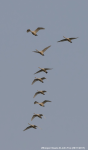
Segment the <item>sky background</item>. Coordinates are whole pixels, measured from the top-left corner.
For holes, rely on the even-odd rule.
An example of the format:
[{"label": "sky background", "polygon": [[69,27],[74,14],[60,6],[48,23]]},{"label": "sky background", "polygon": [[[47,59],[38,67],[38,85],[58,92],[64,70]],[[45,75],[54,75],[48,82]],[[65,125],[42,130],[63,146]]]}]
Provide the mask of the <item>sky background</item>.
[{"label": "sky background", "polygon": [[[38,150],[42,147],[63,147],[67,146],[82,147],[88,148],[88,0],[77,0],[73,1],[67,0],[47,0],[49,1],[41,0],[14,0],[16,1],[8,0],[1,0],[0,3],[0,149],[3,150]],[[25,32],[28,29],[34,30],[38,27],[44,27],[45,29],[38,32],[38,36],[35,36],[30,33]],[[63,38],[63,36],[68,37],[80,37],[77,39],[72,41],[72,43],[66,42],[56,43]],[[53,70],[49,70],[47,75],[43,72],[34,75],[34,73],[40,69],[37,67],[53,68]],[[41,50],[50,45],[52,46],[45,52],[45,56],[32,52],[36,49]],[[35,77],[42,78],[40,77],[45,77],[49,80],[44,80],[45,83],[37,82],[32,85],[31,84]],[[44,108],[38,105],[34,105],[34,101],[42,102],[44,100],[48,100],[53,101],[50,103],[46,103]],[[23,131],[28,125],[28,123],[37,125],[43,129],[31,129]],[[45,115],[46,119],[44,117],[41,119],[36,117],[32,122],[31,119],[33,113],[40,113]],[[37,90],[44,90],[49,91],[44,95],[37,95],[34,99],[33,96]]]}]

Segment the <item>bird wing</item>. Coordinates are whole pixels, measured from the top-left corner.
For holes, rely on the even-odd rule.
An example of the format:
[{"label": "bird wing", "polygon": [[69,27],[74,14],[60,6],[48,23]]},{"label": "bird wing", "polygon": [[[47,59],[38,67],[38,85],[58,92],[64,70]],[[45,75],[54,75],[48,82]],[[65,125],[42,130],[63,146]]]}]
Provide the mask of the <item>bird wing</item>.
[{"label": "bird wing", "polygon": [[36,116],[38,115],[33,115],[31,119],[31,122]]},{"label": "bird wing", "polygon": [[38,92],[36,92],[33,98],[35,98],[36,95],[40,94],[39,90]]},{"label": "bird wing", "polygon": [[63,39],[59,41],[56,42],[58,42],[69,41],[67,39]]},{"label": "bird wing", "polygon": [[78,37],[74,38],[68,38],[71,40],[79,38]]},{"label": "bird wing", "polygon": [[32,30],[28,29],[27,28],[27,32],[30,32]]},{"label": "bird wing", "polygon": [[39,30],[44,29],[46,28],[39,27],[33,32],[37,33]]},{"label": "bird wing", "polygon": [[40,70],[33,74],[36,74],[43,71],[42,69]]},{"label": "bird wing", "polygon": [[50,47],[51,47],[51,45],[45,48],[40,52],[44,52],[43,53]]},{"label": "bird wing", "polygon": [[46,70],[52,70],[54,68],[43,68]]},{"label": "bird wing", "polygon": [[45,119],[47,118],[43,115]]},{"label": "bird wing", "polygon": [[45,100],[41,103],[45,104],[47,102],[52,102],[48,100]]},{"label": "bird wing", "polygon": [[32,126],[34,125],[27,123]]},{"label": "bird wing", "polygon": [[37,126],[40,130],[41,128]]},{"label": "bird wing", "polygon": [[38,79],[34,79],[32,83],[32,86],[37,80],[38,82]]},{"label": "bird wing", "polygon": [[32,128],[32,126],[29,126],[22,131],[24,131],[30,128]]}]

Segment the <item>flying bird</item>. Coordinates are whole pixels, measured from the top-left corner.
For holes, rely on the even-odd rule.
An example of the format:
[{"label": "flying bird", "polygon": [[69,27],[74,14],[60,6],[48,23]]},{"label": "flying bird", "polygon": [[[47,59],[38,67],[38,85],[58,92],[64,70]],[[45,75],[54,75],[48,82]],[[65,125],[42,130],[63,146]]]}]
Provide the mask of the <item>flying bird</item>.
[{"label": "flying bird", "polygon": [[36,30],[32,31],[29,29],[27,29],[27,32],[31,32],[33,35],[38,36],[37,34],[36,34],[39,30],[44,29],[46,28],[38,27]]},{"label": "flying bird", "polygon": [[32,85],[37,81],[39,81],[43,83],[44,83],[43,80],[47,78],[44,77],[40,78],[36,78],[36,76],[32,83]]},{"label": "flying bird", "polygon": [[44,101],[40,103],[36,101],[35,100],[34,104],[38,104],[43,107],[46,107],[43,105],[47,102],[52,102],[48,100],[44,100]]},{"label": "flying bird", "polygon": [[35,112],[31,119],[31,121],[36,117],[38,117],[42,119],[42,116],[46,117],[42,114],[35,114]]},{"label": "flying bird", "polygon": [[56,42],[60,42],[67,41],[71,43],[73,42],[70,40],[77,39],[79,37],[73,38],[67,38],[63,36],[65,39],[63,39],[59,41]]},{"label": "flying bird", "polygon": [[43,71],[43,72],[48,73],[46,70],[50,70],[54,68],[43,68],[37,67],[41,69],[40,70],[33,74],[36,74]]},{"label": "flying bird", "polygon": [[51,47],[51,45],[45,48],[41,51],[38,51],[37,48],[35,52],[34,50],[33,52],[41,54],[43,56],[44,56],[44,52],[50,47]]},{"label": "flying bird", "polygon": [[36,92],[33,98],[35,98],[36,95],[41,94],[46,95],[44,93],[48,91],[42,90],[44,91],[40,91],[36,90],[39,92]]},{"label": "flying bird", "polygon": [[28,123],[30,126],[29,126],[22,131],[24,131],[31,128],[37,129],[37,127],[40,129],[42,128],[39,127],[35,125],[32,125]]}]

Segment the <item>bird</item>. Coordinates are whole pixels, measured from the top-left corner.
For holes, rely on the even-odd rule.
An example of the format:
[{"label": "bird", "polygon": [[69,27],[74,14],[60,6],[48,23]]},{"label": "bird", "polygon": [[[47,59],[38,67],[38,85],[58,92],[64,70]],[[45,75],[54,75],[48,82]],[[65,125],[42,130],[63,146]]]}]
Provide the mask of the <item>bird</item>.
[{"label": "bird", "polygon": [[37,48],[35,52],[34,50],[33,52],[41,54],[43,56],[44,56],[44,52],[50,47],[51,47],[51,45],[45,48],[41,51],[38,51]]},{"label": "bird", "polygon": [[37,129],[37,127],[40,129],[41,129],[41,128],[37,126],[35,125],[34,125],[27,123],[31,126],[29,126],[22,131],[24,131],[31,128]]},{"label": "bird", "polygon": [[41,94],[46,95],[44,93],[48,91],[42,90],[44,91],[40,91],[36,90],[39,92],[36,92],[33,98],[35,98],[36,95]]},{"label": "bird", "polygon": [[40,103],[36,101],[35,100],[34,104],[38,104],[43,107],[46,107],[43,105],[47,102],[52,102],[48,100],[44,100],[44,101]]},{"label": "bird", "polygon": [[37,36],[39,35],[35,34],[40,30],[42,29],[46,29],[42,27],[38,27],[36,30],[32,31],[29,29],[27,29],[27,33],[30,32],[34,35]]},{"label": "bird", "polygon": [[54,68],[43,68],[37,67],[41,69],[40,70],[33,74],[36,74],[43,71],[43,72],[48,73],[46,70],[50,70]]},{"label": "bird", "polygon": [[32,85],[37,81],[39,81],[43,83],[44,83],[43,80],[47,78],[44,77],[40,78],[36,78],[36,76],[32,83]]},{"label": "bird", "polygon": [[42,114],[35,114],[35,112],[31,119],[31,121],[36,117],[38,117],[42,119],[42,116],[46,117]]},{"label": "bird", "polygon": [[77,39],[79,37],[73,38],[67,38],[63,36],[65,39],[63,39],[59,41],[56,42],[60,42],[67,41],[71,43],[73,42],[70,40]]}]

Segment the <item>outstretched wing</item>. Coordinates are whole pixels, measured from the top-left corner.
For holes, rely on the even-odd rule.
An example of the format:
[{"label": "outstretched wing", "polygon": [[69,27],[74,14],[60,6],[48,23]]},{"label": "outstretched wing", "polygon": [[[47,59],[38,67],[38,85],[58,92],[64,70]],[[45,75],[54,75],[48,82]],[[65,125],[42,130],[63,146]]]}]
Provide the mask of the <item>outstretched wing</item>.
[{"label": "outstretched wing", "polygon": [[39,27],[33,32],[37,33],[39,30],[44,29],[46,28],[40,27]]},{"label": "outstretched wing", "polygon": [[74,38],[68,38],[71,40],[79,38],[78,37]]},{"label": "outstretched wing", "polygon": [[35,98],[36,95],[40,94],[40,92],[36,92],[33,98]]},{"label": "outstretched wing", "polygon": [[28,129],[32,128],[32,126],[29,126],[22,131],[24,131]]},{"label": "outstretched wing", "polygon": [[32,126],[34,125],[27,123]]},{"label": "outstretched wing", "polygon": [[40,130],[41,128],[37,126]]},{"label": "outstretched wing", "polygon": [[47,102],[52,102],[48,100],[45,100],[41,103],[45,104]]},{"label": "outstretched wing", "polygon": [[44,70],[40,70],[35,73],[33,74],[36,74],[43,71]]},{"label": "outstretched wing", "polygon": [[32,83],[32,86],[37,80],[38,82],[38,79],[34,79]]},{"label": "outstretched wing", "polygon": [[59,41],[56,42],[58,42],[69,41],[67,39],[63,39]]},{"label": "outstretched wing", "polygon": [[42,50],[43,54],[50,46],[51,48],[51,45]]},{"label": "outstretched wing", "polygon": [[37,118],[37,115],[33,115],[31,119],[31,122],[36,116]]},{"label": "outstretched wing", "polygon": [[46,70],[52,70],[54,68],[43,68]]},{"label": "outstretched wing", "polygon": [[43,115],[45,119],[47,118]]}]

